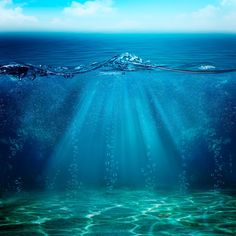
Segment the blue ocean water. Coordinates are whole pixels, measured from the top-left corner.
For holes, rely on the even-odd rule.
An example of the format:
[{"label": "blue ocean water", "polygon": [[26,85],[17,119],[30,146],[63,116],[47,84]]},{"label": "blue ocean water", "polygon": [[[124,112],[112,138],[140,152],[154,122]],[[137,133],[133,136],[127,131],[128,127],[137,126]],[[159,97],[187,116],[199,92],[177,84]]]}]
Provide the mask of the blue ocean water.
[{"label": "blue ocean water", "polygon": [[[236,120],[236,35],[224,34],[113,34],[31,33],[5,34],[1,33],[0,39],[0,228],[4,235],[75,235],[186,235],[204,235],[235,234],[236,210],[235,190],[236,186],[236,150],[235,146]],[[223,223],[222,219],[223,215],[227,215]]]}]

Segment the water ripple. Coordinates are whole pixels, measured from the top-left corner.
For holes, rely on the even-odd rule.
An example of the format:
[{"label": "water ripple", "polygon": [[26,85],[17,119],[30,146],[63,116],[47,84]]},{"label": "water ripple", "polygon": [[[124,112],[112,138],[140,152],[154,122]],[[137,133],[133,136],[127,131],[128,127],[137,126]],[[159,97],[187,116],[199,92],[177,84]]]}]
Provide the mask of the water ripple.
[{"label": "water ripple", "polygon": [[80,190],[76,198],[69,193],[33,193],[21,195],[11,198],[3,199],[0,208],[0,235],[107,235],[213,235],[236,235],[236,197],[225,193],[213,192],[200,192],[190,193],[185,195],[177,193],[159,193],[147,191],[113,190],[113,192]]},{"label": "water ripple", "polygon": [[86,65],[80,65],[75,67],[67,66],[59,66],[39,65],[35,65],[24,63],[13,63],[2,65],[0,65],[0,74],[4,75],[8,75],[18,79],[27,78],[33,80],[38,77],[51,76],[59,76],[67,78],[70,78],[76,75],[86,73],[97,70],[100,70],[105,73],[112,72],[125,72],[138,71],[153,70],[151,71],[161,70],[174,72],[203,74],[205,73],[210,74],[208,73],[214,74],[234,72],[236,71],[236,69],[217,69],[214,65],[208,64],[195,64],[185,68],[179,67],[179,68],[168,66],[152,63],[149,61],[145,61],[141,58],[135,55],[128,53],[122,53],[111,58],[105,61],[100,62],[96,62]]}]

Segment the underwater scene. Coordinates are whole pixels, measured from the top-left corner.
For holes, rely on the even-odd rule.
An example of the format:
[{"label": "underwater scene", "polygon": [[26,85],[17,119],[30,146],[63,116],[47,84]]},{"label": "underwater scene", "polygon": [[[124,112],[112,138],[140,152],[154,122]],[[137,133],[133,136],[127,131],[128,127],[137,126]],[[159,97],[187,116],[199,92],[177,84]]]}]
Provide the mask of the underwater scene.
[{"label": "underwater scene", "polygon": [[0,235],[34,236],[59,235],[194,235],[236,235],[236,34],[142,34],[22,33],[0,33]]}]

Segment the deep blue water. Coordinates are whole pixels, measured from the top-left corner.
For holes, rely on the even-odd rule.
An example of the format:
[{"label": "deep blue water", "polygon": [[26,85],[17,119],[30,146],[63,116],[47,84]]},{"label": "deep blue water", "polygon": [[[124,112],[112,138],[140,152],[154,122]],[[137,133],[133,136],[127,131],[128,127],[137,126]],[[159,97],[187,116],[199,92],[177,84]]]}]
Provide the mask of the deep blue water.
[{"label": "deep blue water", "polygon": [[[0,34],[0,195],[36,191],[47,193],[51,190],[74,193],[91,190],[101,194],[105,191],[118,191],[114,198],[100,196],[87,205],[90,213],[85,217],[88,221],[86,230],[93,225],[90,218],[106,211],[112,205],[119,208],[119,197],[124,204],[126,195],[130,209],[136,207],[130,203],[150,194],[146,209],[152,209],[149,204],[154,204],[152,199],[168,202],[168,198],[158,195],[158,191],[176,191],[182,194],[173,201],[178,205],[179,197],[184,197],[179,207],[196,200],[196,206],[205,209],[205,196],[211,198],[217,211],[217,197],[224,202],[230,201],[229,210],[236,207],[234,203],[223,195],[202,194],[202,198],[187,195],[192,191],[222,191],[230,188],[233,193],[236,186],[236,71],[236,35],[208,34],[71,34],[55,33],[20,34]],[[181,221],[187,212],[183,210],[178,219],[174,216],[163,228],[173,223],[180,231],[192,236],[195,231],[195,223],[183,222],[191,228],[185,232],[174,224]],[[211,235],[220,232],[234,233],[235,229],[218,225]],[[134,234],[143,222],[139,218],[144,214],[142,206],[137,217],[141,221],[129,231]],[[13,229],[8,225],[15,221],[11,217],[11,223],[0,222],[5,233]],[[61,195],[62,200],[56,203],[52,201],[49,205],[59,204],[74,208]],[[83,198],[79,197],[78,206],[87,209]],[[149,223],[153,226],[147,231],[141,231],[149,236],[157,223]],[[64,217],[59,214],[58,219],[51,224],[56,227],[60,224],[57,220]],[[105,208],[99,205],[105,198],[108,202]],[[22,217],[24,227],[32,233],[26,226],[19,207],[19,218]],[[133,196],[131,191],[146,191]],[[35,201],[29,206],[24,206],[31,212],[30,207],[34,208]],[[97,212],[89,208],[98,204]],[[9,216],[10,212],[5,210],[2,217]],[[90,231],[94,233],[105,232],[103,227],[100,231]],[[235,223],[232,211],[232,217],[227,220]],[[87,196],[94,196],[93,192],[89,192]],[[46,222],[40,218],[42,225]]]}]

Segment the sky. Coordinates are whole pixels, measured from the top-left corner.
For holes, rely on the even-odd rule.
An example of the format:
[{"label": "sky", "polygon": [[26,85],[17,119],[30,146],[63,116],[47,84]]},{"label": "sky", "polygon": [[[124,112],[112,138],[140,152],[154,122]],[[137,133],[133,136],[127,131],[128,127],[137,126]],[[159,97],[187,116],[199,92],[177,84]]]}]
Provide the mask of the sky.
[{"label": "sky", "polygon": [[0,0],[0,32],[11,31],[57,31],[92,32],[236,32],[236,0],[27,0]]}]

